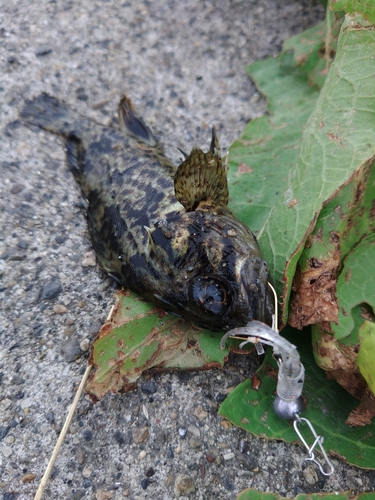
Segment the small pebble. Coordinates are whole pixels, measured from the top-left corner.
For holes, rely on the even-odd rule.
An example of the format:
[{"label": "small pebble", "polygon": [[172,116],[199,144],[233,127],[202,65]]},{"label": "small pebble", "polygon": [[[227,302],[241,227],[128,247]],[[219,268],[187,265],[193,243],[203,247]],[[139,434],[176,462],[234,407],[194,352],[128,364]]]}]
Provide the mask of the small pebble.
[{"label": "small pebble", "polygon": [[148,394],[149,395],[153,394],[157,392],[157,386],[154,381],[151,381],[141,384],[141,389],[144,394]]},{"label": "small pebble", "polygon": [[12,455],[12,448],[9,446],[4,446],[0,449],[0,453],[6,458],[7,458]]},{"label": "small pebble", "polygon": [[30,482],[35,479],[36,475],[32,473],[28,473],[24,475],[21,481],[24,483]]},{"label": "small pebble", "polygon": [[67,307],[61,304],[55,304],[53,307],[53,311],[57,314],[62,314],[67,312]]},{"label": "small pebble", "polygon": [[318,477],[316,472],[314,468],[310,466],[308,466],[303,472],[303,474],[307,482],[311,485],[315,484],[318,481]]},{"label": "small pebble", "polygon": [[17,244],[18,248],[26,250],[28,247],[28,242],[22,239],[17,242]]},{"label": "small pebble", "polygon": [[21,192],[25,187],[24,185],[20,183],[15,183],[10,190],[10,193],[13,194],[17,194]]},{"label": "small pebble", "polygon": [[179,435],[181,439],[185,439],[187,434],[187,429],[183,427],[180,427],[178,430]]},{"label": "small pebble", "polygon": [[86,429],[83,433],[83,436],[86,441],[91,441],[93,437],[92,431],[90,429]]},{"label": "small pebble", "polygon": [[92,469],[88,468],[90,467],[85,467],[82,472],[82,476],[85,478],[89,478],[92,474]]},{"label": "small pebble", "polygon": [[96,266],[96,258],[94,253],[92,252],[87,252],[89,253],[85,253],[82,262],[82,266],[85,267],[92,267]]},{"label": "small pebble", "polygon": [[225,488],[229,491],[233,491],[234,490],[234,486],[233,482],[228,476],[224,476],[223,479],[223,484]]},{"label": "small pebble", "polygon": [[148,427],[142,427],[135,430],[133,435],[135,444],[139,444],[143,442],[147,439],[149,435],[149,431]]},{"label": "small pebble", "polygon": [[154,471],[153,467],[149,467],[145,472],[146,477],[152,477],[155,473],[155,469]]},{"label": "small pebble", "polygon": [[203,410],[202,406],[198,406],[194,411],[194,415],[200,420],[202,420],[206,418],[208,414],[205,410]]},{"label": "small pebble", "polygon": [[236,455],[232,452],[230,452],[223,455],[224,460],[228,461],[229,460],[233,459],[235,456]]},{"label": "small pebble", "polygon": [[60,282],[56,280],[52,280],[45,285],[41,293],[41,300],[51,300],[58,297],[57,296],[62,292],[62,286]]},{"label": "small pebble", "polygon": [[46,46],[42,46],[35,50],[35,55],[38,57],[42,57],[47,55],[51,53],[52,51],[52,49]]},{"label": "small pebble", "polygon": [[194,492],[195,489],[194,484],[190,476],[186,475],[178,475],[176,478],[174,488],[174,492],[177,497],[188,495],[193,492]]},{"label": "small pebble", "polygon": [[145,478],[141,480],[141,486],[143,490],[146,490],[149,484],[150,484],[150,480],[149,478]]},{"label": "small pebble", "polygon": [[139,453],[138,458],[139,460],[143,460],[147,455],[147,452],[144,450],[143,450]]},{"label": "small pebble", "polygon": [[86,338],[80,342],[80,347],[81,351],[85,352],[89,349],[90,345],[90,340]]},{"label": "small pebble", "polygon": [[113,494],[111,492],[102,490],[98,490],[95,495],[96,500],[109,500],[113,498]]},{"label": "small pebble", "polygon": [[80,348],[80,344],[76,338],[72,338],[62,343],[61,348],[64,360],[69,363],[73,362],[81,356],[82,352]]},{"label": "small pebble", "polygon": [[12,435],[8,435],[5,439],[4,441],[8,444],[13,444],[15,441],[15,437]]},{"label": "small pebble", "polygon": [[3,438],[4,439],[8,432],[10,428],[10,426],[4,426],[0,427],[0,442]]},{"label": "small pebble", "polygon": [[91,485],[92,484],[90,479],[84,479],[83,483],[83,487],[85,488],[89,488]]}]

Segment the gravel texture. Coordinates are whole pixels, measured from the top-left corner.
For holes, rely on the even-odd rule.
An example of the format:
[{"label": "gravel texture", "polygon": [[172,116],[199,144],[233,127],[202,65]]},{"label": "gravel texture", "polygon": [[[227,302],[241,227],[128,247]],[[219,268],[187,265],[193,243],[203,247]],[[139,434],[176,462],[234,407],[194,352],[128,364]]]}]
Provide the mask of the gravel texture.
[{"label": "gravel texture", "polygon": [[[124,91],[131,97],[176,163],[181,159],[177,147],[189,151],[194,144],[208,149],[211,124],[216,126],[223,146],[228,146],[241,132],[248,121],[265,113],[265,103],[246,74],[244,65],[278,53],[284,40],[321,20],[324,15],[324,7],[309,0],[228,1],[160,0],[139,2],[107,0],[0,1],[0,218],[0,311],[0,495],[4,500],[33,498],[87,363],[88,349],[113,303],[114,284],[95,265],[78,188],[66,166],[62,141],[53,135],[24,126],[18,115],[25,100],[45,91],[65,101],[85,115],[106,124],[114,117],[120,93]],[[82,398],[45,492],[45,499],[205,499],[234,499],[240,490],[250,487],[292,496],[298,493],[349,489],[355,492],[375,490],[375,473],[358,470],[334,460],[338,472],[327,481],[312,465],[301,465],[303,450],[297,446],[261,440],[227,424],[216,412],[227,391],[253,373],[257,360],[232,357],[222,372],[176,373],[143,378],[137,391],[124,395],[109,395],[95,405],[87,396]]]}]

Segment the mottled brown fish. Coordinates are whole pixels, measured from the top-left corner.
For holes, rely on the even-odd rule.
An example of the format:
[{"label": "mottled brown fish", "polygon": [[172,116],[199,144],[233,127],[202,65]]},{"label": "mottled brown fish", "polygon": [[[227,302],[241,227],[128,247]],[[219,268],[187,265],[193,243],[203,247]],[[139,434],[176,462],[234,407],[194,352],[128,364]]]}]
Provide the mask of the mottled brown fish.
[{"label": "mottled brown fish", "polygon": [[268,285],[269,273],[267,264],[262,257],[256,238],[248,228],[238,220],[227,207],[228,193],[226,170],[222,162],[218,140],[214,130],[210,149],[206,154],[196,147],[177,169],[166,157],[147,125],[136,113],[130,100],[124,96],[118,105],[120,129],[100,125],[73,112],[64,104],[45,93],[33,100],[27,102],[21,114],[26,121],[64,137],[67,143],[67,157],[70,168],[81,187],[83,196],[87,202],[87,218],[93,244],[101,267],[121,284],[166,310],[193,322],[201,327],[217,330],[226,330],[245,325],[255,318],[271,325],[273,309],[271,292]]}]

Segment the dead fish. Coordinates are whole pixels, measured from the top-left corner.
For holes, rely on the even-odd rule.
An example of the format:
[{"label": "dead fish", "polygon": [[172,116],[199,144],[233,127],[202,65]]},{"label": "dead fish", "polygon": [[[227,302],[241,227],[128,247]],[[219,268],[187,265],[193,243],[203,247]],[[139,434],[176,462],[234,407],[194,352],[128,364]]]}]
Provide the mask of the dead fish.
[{"label": "dead fish", "polygon": [[27,101],[21,115],[25,121],[64,137],[66,141],[68,163],[87,203],[87,219],[93,245],[101,268],[121,284],[167,311],[180,316],[201,327],[221,331],[245,325],[254,319],[271,324],[273,311],[271,292],[268,285],[269,277],[268,265],[262,257],[257,240],[249,228],[239,221],[228,208],[228,190],[226,170],[221,157],[219,141],[213,128],[211,147],[207,153],[195,147],[177,169],[166,157],[150,129],[136,112],[130,100],[123,95],[118,108],[120,128],[103,126],[70,110],[68,106],[47,94],[43,94],[33,100]]}]

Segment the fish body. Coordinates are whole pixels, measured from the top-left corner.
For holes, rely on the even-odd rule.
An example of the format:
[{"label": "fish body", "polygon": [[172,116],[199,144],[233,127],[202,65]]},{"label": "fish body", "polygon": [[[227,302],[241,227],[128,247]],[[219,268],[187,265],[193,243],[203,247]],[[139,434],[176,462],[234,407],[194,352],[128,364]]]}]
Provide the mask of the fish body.
[{"label": "fish body", "polygon": [[167,159],[151,131],[136,112],[130,100],[123,96],[119,106],[119,128],[103,126],[72,111],[63,103],[45,93],[26,103],[21,115],[26,121],[66,138],[68,163],[87,203],[87,221],[93,244],[100,266],[123,286],[132,290],[147,300],[204,328],[215,330],[225,330],[244,325],[255,319],[271,324],[273,311],[267,264],[262,257],[256,238],[248,228],[237,219],[227,207],[228,193],[225,167],[222,162],[218,140],[214,131],[210,150],[206,153],[195,147],[178,168]]}]

